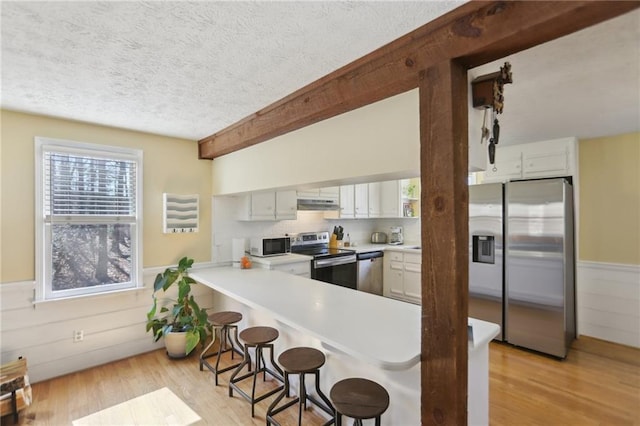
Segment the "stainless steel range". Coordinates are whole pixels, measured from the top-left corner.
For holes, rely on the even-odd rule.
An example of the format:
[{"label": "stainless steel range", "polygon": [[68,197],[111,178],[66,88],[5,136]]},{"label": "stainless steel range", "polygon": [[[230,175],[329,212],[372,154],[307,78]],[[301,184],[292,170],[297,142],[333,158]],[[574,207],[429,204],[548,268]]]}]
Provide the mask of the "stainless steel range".
[{"label": "stainless steel range", "polygon": [[312,256],[311,267],[311,278],[321,281],[353,289],[357,289],[357,260],[355,251],[351,250],[329,247],[329,232],[313,232],[309,233],[289,234],[291,238],[291,252],[294,253]]}]

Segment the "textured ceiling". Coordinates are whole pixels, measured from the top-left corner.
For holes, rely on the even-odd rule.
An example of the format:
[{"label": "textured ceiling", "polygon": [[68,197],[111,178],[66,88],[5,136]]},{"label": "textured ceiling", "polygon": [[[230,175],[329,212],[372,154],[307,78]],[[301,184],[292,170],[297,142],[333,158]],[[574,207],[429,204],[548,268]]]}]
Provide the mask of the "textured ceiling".
[{"label": "textured ceiling", "polygon": [[[196,140],[216,132],[342,66],[407,33],[462,3],[437,1],[401,2],[21,2],[1,1],[0,8],[2,19],[2,108],[11,109]],[[638,130],[640,119],[640,12],[635,12],[507,58],[512,64],[514,83],[505,87],[505,112],[500,118],[502,125],[501,142],[514,143],[568,136],[592,137]],[[470,71],[470,77],[497,71],[503,60]],[[480,125],[481,114],[470,114],[471,141]]]},{"label": "textured ceiling", "polygon": [[210,135],[458,6],[461,2],[193,2],[2,2],[2,108],[55,116],[191,139],[199,139]]}]

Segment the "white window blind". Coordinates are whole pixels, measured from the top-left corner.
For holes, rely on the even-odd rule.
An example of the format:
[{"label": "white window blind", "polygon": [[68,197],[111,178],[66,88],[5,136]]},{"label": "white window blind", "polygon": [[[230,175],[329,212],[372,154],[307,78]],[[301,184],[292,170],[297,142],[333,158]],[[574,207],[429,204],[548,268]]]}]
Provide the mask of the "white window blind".
[{"label": "white window blind", "polygon": [[78,215],[87,216],[121,216],[135,218],[136,212],[136,162],[128,160],[118,160],[76,155],[62,152],[45,152],[44,164],[45,182],[44,212],[45,216],[52,220],[56,217],[61,217]]}]

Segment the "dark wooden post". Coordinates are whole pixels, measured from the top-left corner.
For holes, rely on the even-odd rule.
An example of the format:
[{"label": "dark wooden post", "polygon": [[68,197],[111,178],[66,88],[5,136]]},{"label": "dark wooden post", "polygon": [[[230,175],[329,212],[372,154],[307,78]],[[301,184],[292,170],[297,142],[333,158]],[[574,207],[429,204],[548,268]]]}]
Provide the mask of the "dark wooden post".
[{"label": "dark wooden post", "polygon": [[467,334],[468,298],[468,189],[467,185],[468,167],[468,130],[467,68],[453,61],[444,61],[422,72],[420,76],[420,104],[422,247],[422,273],[421,412],[422,424],[467,425],[467,401],[468,351]]}]

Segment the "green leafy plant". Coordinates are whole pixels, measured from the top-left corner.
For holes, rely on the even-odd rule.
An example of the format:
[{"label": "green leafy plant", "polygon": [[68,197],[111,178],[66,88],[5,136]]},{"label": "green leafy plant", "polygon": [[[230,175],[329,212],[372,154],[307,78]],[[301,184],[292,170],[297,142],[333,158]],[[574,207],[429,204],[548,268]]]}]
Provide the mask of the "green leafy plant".
[{"label": "green leafy plant", "polygon": [[[203,345],[212,329],[207,317],[206,309],[201,309],[191,294],[191,285],[197,283],[188,274],[188,269],[192,267],[194,260],[184,256],[179,262],[177,268],[167,268],[164,272],[157,275],[154,283],[153,304],[147,315],[146,332],[152,330],[154,342],[171,332],[186,332],[186,355],[193,351],[199,342]],[[171,310],[163,304],[158,311],[160,289],[164,293],[175,283],[178,288],[177,300],[164,297],[161,299],[173,302]]]}]

